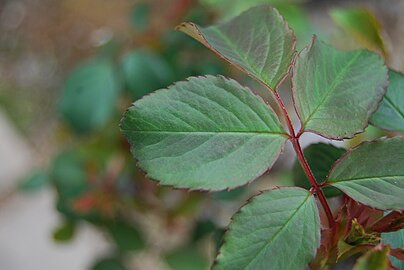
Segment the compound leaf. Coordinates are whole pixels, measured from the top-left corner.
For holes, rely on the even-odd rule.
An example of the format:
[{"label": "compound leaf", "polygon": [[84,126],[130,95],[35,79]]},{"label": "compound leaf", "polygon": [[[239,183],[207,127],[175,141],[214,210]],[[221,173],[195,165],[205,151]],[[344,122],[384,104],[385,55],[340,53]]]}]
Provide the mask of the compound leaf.
[{"label": "compound leaf", "polygon": [[131,144],[132,153],[139,161],[140,167],[146,171],[149,177],[158,180],[161,184],[190,189],[221,190],[242,185],[258,177],[272,166],[282,149],[287,137],[277,117],[273,111],[263,100],[235,81],[221,77],[209,76],[205,77],[190,77],[186,82],[179,82],[168,89],[160,90],[136,102],[125,114],[121,123],[121,130]]},{"label": "compound leaf", "polygon": [[368,121],[372,113],[376,110],[379,103],[382,99],[387,85],[387,69],[379,55],[366,50],[359,50],[347,52],[340,51],[318,40],[314,37],[311,45],[302,50],[293,69],[292,87],[295,106],[305,130],[317,133],[327,138],[334,139],[350,138],[355,134],[362,131],[368,125]]},{"label": "compound leaf", "polygon": [[306,269],[309,262],[313,258],[320,243],[320,223],[318,210],[314,198],[311,193],[304,189],[293,187],[285,187],[265,192],[255,197],[234,216],[224,239],[224,243],[220,250],[216,263],[212,269],[217,270],[226,269],[261,270],[269,269],[278,270],[292,270]]},{"label": "compound leaf", "polygon": [[200,27],[192,23],[183,23],[177,28],[200,42],[224,59],[249,75],[267,85],[274,90],[287,74],[295,51],[295,36],[293,32],[289,27],[277,10],[267,5],[252,8],[244,12],[240,15],[227,22],[209,27],[205,28]]},{"label": "compound leaf", "polygon": [[372,116],[370,123],[376,126],[387,130],[398,131],[404,132],[404,75],[400,73],[390,70],[389,73],[389,79],[390,83],[388,87],[387,92],[378,109]]},{"label": "compound leaf", "polygon": [[369,206],[384,210],[390,209],[399,210],[404,209],[404,139],[400,138],[394,138],[364,143],[354,149],[349,151],[339,160],[334,164],[327,181],[333,186],[341,190],[355,200]]}]

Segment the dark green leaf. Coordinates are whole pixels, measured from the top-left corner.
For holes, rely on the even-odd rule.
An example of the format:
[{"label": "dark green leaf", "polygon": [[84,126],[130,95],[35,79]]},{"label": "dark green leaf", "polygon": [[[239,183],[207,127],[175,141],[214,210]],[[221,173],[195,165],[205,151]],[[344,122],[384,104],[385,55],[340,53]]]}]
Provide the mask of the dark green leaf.
[{"label": "dark green leaf", "polygon": [[168,89],[160,90],[136,102],[125,114],[121,123],[121,129],[131,145],[132,152],[139,161],[139,165],[147,172],[149,177],[160,181],[161,184],[190,189],[219,190],[240,186],[258,177],[271,167],[280,153],[287,138],[275,113],[264,101],[236,82],[222,77],[207,76],[198,78],[192,77],[184,82],[179,82]]},{"label": "dark green leaf", "polygon": [[244,186],[242,186],[229,191],[226,190],[226,191],[213,192],[211,196],[213,199],[225,201],[237,200],[238,199],[243,195],[246,193],[246,187]]},{"label": "dark green leaf", "polygon": [[275,189],[261,194],[255,197],[237,213],[233,217],[228,231],[225,235],[224,244],[221,248],[215,265],[213,269],[217,270],[221,269],[226,270],[230,269],[235,270],[241,269],[246,270],[264,270],[269,269],[278,270],[294,269],[292,270],[306,269],[310,261],[314,256],[320,243],[320,223],[318,210],[314,198],[311,193],[303,189],[293,187]]},{"label": "dark green leaf", "polygon": [[230,63],[234,65],[249,75],[269,86],[274,90],[287,74],[295,51],[295,37],[293,31],[290,29],[277,10],[267,5],[252,8],[238,16],[228,22],[205,28],[200,27],[192,23],[183,23],[177,28],[199,41]]},{"label": "dark green leaf", "polygon": [[101,60],[97,59],[86,63],[78,67],[69,75],[63,91],[59,106],[59,111],[66,122],[77,132],[82,133],[93,131],[102,127],[111,117],[114,112],[119,92],[119,85],[112,64],[106,60]]},{"label": "dark green leaf", "polygon": [[390,70],[389,73],[389,79],[390,83],[387,92],[379,106],[378,110],[372,115],[370,122],[377,127],[389,130],[398,131],[404,132],[404,75],[400,73]]},{"label": "dark green leaf", "polygon": [[331,139],[349,138],[364,130],[372,113],[376,110],[379,103],[382,99],[387,85],[387,69],[382,60],[377,54],[364,50],[359,50],[347,52],[340,51],[313,38],[312,46],[307,47],[300,53],[293,70],[292,83],[293,95],[295,106],[302,123],[304,130],[314,132]]},{"label": "dark green leaf", "polygon": [[132,51],[123,58],[122,65],[122,69],[125,80],[126,86],[130,94],[133,99],[138,99],[145,95],[150,93],[153,91],[166,86],[173,82],[174,76],[170,67],[164,59],[158,55],[146,50],[141,50],[137,51]]},{"label": "dark green leaf", "polygon": [[195,242],[199,240],[208,234],[212,232],[216,229],[216,225],[210,220],[201,220],[196,223],[196,224],[192,234],[192,241]]},{"label": "dark green leaf", "polygon": [[122,222],[117,221],[107,225],[107,229],[110,234],[117,245],[121,250],[130,251],[135,251],[145,248],[145,243],[143,237],[134,225]]},{"label": "dark green leaf", "polygon": [[353,37],[354,37],[357,42],[366,48],[386,54],[386,51],[384,43],[381,32],[382,30],[379,22],[377,18],[368,10],[364,8],[355,8],[333,9],[331,12],[331,17],[342,29]]},{"label": "dark green leaf", "polygon": [[200,253],[194,246],[190,246],[188,247],[184,247],[173,251],[168,254],[165,258],[167,263],[172,270],[207,270],[209,267],[209,261],[202,255]]},{"label": "dark green leaf", "polygon": [[[381,237],[384,244],[389,245],[392,249],[403,248],[404,248],[404,229],[401,229],[401,230],[393,232],[387,233],[382,233]],[[392,256],[390,256],[390,261],[391,259],[392,264],[400,270],[404,270],[404,261],[398,259]]]},{"label": "dark green leaf", "polygon": [[73,221],[69,220],[67,220],[57,228],[54,230],[53,235],[53,239],[56,241],[61,242],[65,242],[70,240],[73,238],[75,231],[75,225],[76,225]]},{"label": "dark green leaf", "polygon": [[131,11],[131,15],[130,17],[132,25],[135,29],[136,31],[140,32],[144,32],[148,28],[150,20],[151,15],[150,8],[150,4],[146,2],[139,2],[134,5]]},{"label": "dark green leaf", "polygon": [[40,170],[39,170],[32,173],[27,177],[20,182],[19,184],[19,188],[23,191],[34,191],[39,189],[43,187],[49,183],[49,177],[47,172]]},{"label": "dark green leaf", "polygon": [[58,190],[60,196],[65,197],[76,197],[84,193],[88,188],[88,184],[86,178],[85,164],[75,152],[71,151],[69,152],[64,152],[58,155],[54,160],[52,164],[51,175],[52,180]]},{"label": "dark green leaf", "polygon": [[387,247],[382,247],[378,246],[361,257],[358,260],[354,268],[354,270],[387,270],[389,269],[388,262],[388,258],[389,248]]},{"label": "dark green leaf", "polygon": [[333,186],[341,190],[355,200],[369,206],[384,210],[389,209],[400,210],[404,209],[404,138],[394,138],[364,143],[357,147],[349,151],[339,160],[334,164],[327,181]]},{"label": "dark green leaf", "polygon": [[[338,148],[330,144],[318,143],[319,144],[314,144],[304,149],[304,154],[311,168],[313,173],[317,180],[321,182],[325,180],[331,167],[337,159],[338,159],[344,154],[346,150],[342,148]],[[293,178],[296,185],[308,189],[312,188],[311,187],[310,183],[299,162],[296,159],[293,169]],[[323,191],[327,197],[340,196],[341,192],[334,188],[330,187],[326,187]]]},{"label": "dark green leaf", "polygon": [[122,263],[120,259],[116,258],[106,258],[98,261],[93,265],[91,269],[94,270],[127,270],[127,269]]}]

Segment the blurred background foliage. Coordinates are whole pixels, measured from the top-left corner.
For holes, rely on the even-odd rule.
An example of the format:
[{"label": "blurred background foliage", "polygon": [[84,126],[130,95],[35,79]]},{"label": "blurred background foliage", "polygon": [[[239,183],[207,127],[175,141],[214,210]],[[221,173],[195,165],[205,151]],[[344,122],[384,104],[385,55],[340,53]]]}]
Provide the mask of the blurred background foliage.
[{"label": "blurred background foliage", "polygon": [[[403,22],[404,3],[398,0],[383,6],[382,1],[226,0],[115,1],[93,0],[9,0],[0,2],[0,112],[12,121],[34,152],[33,169],[11,189],[15,192],[32,192],[51,187],[56,193],[55,208],[60,214],[60,224],[50,233],[55,241],[65,245],[74,238],[83,223],[91,224],[95,230],[101,231],[112,244],[109,252],[99,256],[89,268],[96,270],[147,269],[200,270],[207,269],[212,262],[230,217],[256,190],[278,185],[293,185],[308,186],[307,181],[288,151],[275,166],[272,173],[246,187],[216,193],[192,192],[162,187],[147,179],[136,167],[127,143],[119,132],[119,121],[124,110],[141,97],[190,76],[209,74],[221,74],[235,78],[271,99],[259,86],[225,63],[194,40],[174,30],[175,26],[183,21],[192,21],[204,26],[224,20],[258,4],[269,3],[277,8],[296,32],[299,50],[308,44],[314,32],[322,39],[342,49],[366,48],[380,54],[392,69],[404,71],[404,33]],[[308,147],[305,152],[318,177],[323,180],[328,170],[317,164],[325,159],[332,164],[345,150],[323,143]],[[366,132],[341,145],[347,147],[361,141],[391,134],[370,126]],[[5,205],[10,190],[0,190],[0,201]],[[328,196],[333,197],[340,195],[334,190],[328,190]],[[308,137],[306,145],[319,139]],[[285,91],[281,95],[290,100],[289,92]],[[5,153],[6,158],[14,153]]]}]

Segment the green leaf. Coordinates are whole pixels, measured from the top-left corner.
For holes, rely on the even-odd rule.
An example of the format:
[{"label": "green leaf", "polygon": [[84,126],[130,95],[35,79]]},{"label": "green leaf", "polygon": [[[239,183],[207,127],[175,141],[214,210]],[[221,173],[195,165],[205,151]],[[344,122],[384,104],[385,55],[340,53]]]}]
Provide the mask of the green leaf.
[{"label": "green leaf", "polygon": [[136,100],[147,94],[151,93],[153,91],[166,86],[173,82],[174,76],[170,67],[166,61],[163,58],[156,54],[146,50],[139,50],[137,51],[133,51],[123,57],[122,65],[122,69],[127,89],[132,98]]},{"label": "green leaf", "polygon": [[386,55],[386,50],[382,36],[381,32],[382,32],[381,26],[378,20],[372,12],[364,8],[359,8],[353,7],[355,8],[333,9],[330,14],[332,18],[342,29],[353,37],[360,44],[366,48],[372,50],[377,51]]},{"label": "green leaf", "polygon": [[227,22],[205,28],[200,27],[192,23],[184,23],[177,27],[178,29],[196,39],[224,59],[249,75],[267,85],[274,90],[283,80],[287,74],[295,51],[295,38],[294,34],[277,10],[267,5],[252,8],[238,16]]},{"label": "green leaf", "polygon": [[378,110],[373,114],[370,120],[371,124],[384,129],[404,132],[404,75],[400,73],[390,70],[389,73],[389,79],[390,83],[388,87],[387,92],[379,106]]},{"label": "green leaf", "polygon": [[120,90],[118,81],[113,67],[108,60],[95,59],[84,64],[78,67],[68,76],[59,105],[59,110],[64,120],[78,133],[85,133],[99,129],[106,124],[113,114],[115,109],[118,96]]},{"label": "green leaf", "polygon": [[119,258],[105,258],[98,261],[93,265],[91,269],[94,270],[125,270],[127,269],[123,264]]},{"label": "green leaf", "polygon": [[366,254],[359,258],[353,270],[386,270],[390,269],[388,265],[388,258],[389,248],[387,247],[379,247],[379,246],[374,249],[366,253]]},{"label": "green leaf", "polygon": [[134,27],[136,31],[142,33],[146,31],[149,25],[151,17],[151,11],[150,4],[146,2],[137,2],[133,7],[131,11],[130,17],[132,26]]},{"label": "green leaf", "polygon": [[209,262],[195,247],[191,246],[187,246],[173,251],[166,255],[165,260],[172,270],[207,270],[209,267]]},{"label": "green leaf", "polygon": [[[404,229],[401,229],[401,230],[393,232],[387,233],[382,233],[381,235],[383,244],[390,245],[391,249],[404,248]],[[390,256],[390,261],[391,259],[392,264],[400,270],[404,270],[404,261],[398,259],[393,256]]]},{"label": "green leaf", "polygon": [[53,239],[56,241],[60,242],[64,242],[68,241],[72,239],[75,233],[75,222],[71,220],[67,220],[53,231]]},{"label": "green leaf", "polygon": [[19,183],[19,189],[23,191],[34,191],[38,190],[43,187],[49,183],[49,177],[47,172],[42,170],[38,170],[33,172]]},{"label": "green leaf", "polygon": [[[331,167],[337,159],[339,159],[346,151],[345,149],[336,147],[330,144],[319,143],[311,145],[304,149],[304,154],[309,165],[313,173],[317,180],[321,182],[325,180]],[[311,185],[308,179],[299,162],[296,159],[293,169],[293,179],[296,185],[307,189],[311,189]],[[331,187],[325,187],[324,192],[327,197],[340,196],[341,192]]]},{"label": "green leaf", "polygon": [[364,50],[359,50],[347,52],[340,51],[314,38],[312,44],[301,51],[293,69],[292,84],[293,96],[296,109],[301,120],[304,130],[314,132],[331,139],[349,138],[364,130],[372,113],[376,110],[379,103],[382,99],[387,85],[387,69],[382,60],[377,54]]},{"label": "green leaf", "polygon": [[237,213],[233,217],[228,231],[225,235],[224,244],[221,248],[213,270],[226,269],[236,270],[241,269],[267,270],[265,269],[281,270],[294,269],[292,270],[306,269],[310,261],[315,255],[320,243],[320,221],[317,207],[314,198],[311,193],[303,189],[292,187],[275,189],[261,194],[255,197]]},{"label": "green leaf", "polygon": [[107,225],[107,229],[110,234],[117,245],[121,250],[130,251],[136,251],[145,248],[145,242],[140,233],[135,226],[124,222],[117,221]]},{"label": "green leaf", "polygon": [[179,82],[168,89],[160,90],[136,102],[125,114],[121,123],[121,130],[131,144],[132,153],[139,161],[140,167],[145,170],[150,178],[158,180],[162,185],[170,185],[181,188],[212,190],[221,190],[242,185],[258,177],[270,168],[276,160],[282,149],[287,137],[275,113],[263,100],[235,81],[221,77],[209,76],[205,77],[190,77],[186,82]]},{"label": "green leaf", "polygon": [[349,151],[339,160],[335,164],[329,175],[328,180],[329,184],[341,190],[355,200],[372,207],[384,210],[390,209],[399,210],[404,209],[404,138],[393,138],[364,143]]}]

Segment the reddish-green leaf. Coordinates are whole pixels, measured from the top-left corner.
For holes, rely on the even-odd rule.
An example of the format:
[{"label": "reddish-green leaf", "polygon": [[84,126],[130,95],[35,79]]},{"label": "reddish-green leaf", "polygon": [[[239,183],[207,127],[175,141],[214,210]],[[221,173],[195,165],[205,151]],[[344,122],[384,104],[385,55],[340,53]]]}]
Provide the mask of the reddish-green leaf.
[{"label": "reddish-green leaf", "polygon": [[245,184],[261,175],[272,166],[282,149],[287,137],[275,113],[263,100],[233,80],[222,77],[207,76],[198,78],[192,77],[185,82],[179,82],[168,89],[160,90],[136,102],[124,115],[121,125],[122,131],[132,146],[132,152],[139,161],[139,165],[147,172],[149,177],[158,180],[161,184],[193,189],[220,190]]},{"label": "reddish-green leaf", "polygon": [[295,51],[295,38],[294,34],[277,10],[267,5],[253,7],[240,15],[227,22],[205,28],[196,25],[192,23],[184,23],[177,27],[180,30],[194,38],[216,53],[227,61],[261,82],[267,85],[274,90],[287,74]]},{"label": "reddish-green leaf", "polygon": [[334,168],[332,169],[328,178],[328,182],[333,186],[341,190],[355,200],[369,206],[384,210],[390,209],[399,210],[404,209],[404,138],[398,138],[387,139],[371,142],[364,143],[354,149],[349,151],[339,160],[334,164]]},{"label": "reddish-green leaf", "polygon": [[387,69],[382,60],[377,54],[364,50],[359,50],[347,52],[338,50],[314,38],[311,46],[307,47],[300,53],[293,70],[293,92],[294,102],[304,130],[314,132],[331,139],[350,138],[355,134],[364,130],[372,113],[376,110],[379,103],[382,99],[387,85]]},{"label": "reddish-green leaf", "polygon": [[396,131],[400,131],[404,132],[404,75],[400,73],[390,70],[389,73],[389,79],[390,83],[387,92],[379,106],[378,110],[372,115],[370,122],[374,125],[380,128]]},{"label": "reddish-green leaf", "polygon": [[265,270],[269,269],[276,270],[283,270],[287,269],[300,270],[306,269],[310,261],[314,256],[320,244],[320,222],[318,210],[313,196],[309,191],[300,188],[289,187],[270,190],[255,197],[237,213],[233,217],[229,229],[224,238],[224,243],[219,252],[217,260],[213,268],[215,270]]}]

